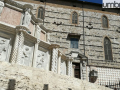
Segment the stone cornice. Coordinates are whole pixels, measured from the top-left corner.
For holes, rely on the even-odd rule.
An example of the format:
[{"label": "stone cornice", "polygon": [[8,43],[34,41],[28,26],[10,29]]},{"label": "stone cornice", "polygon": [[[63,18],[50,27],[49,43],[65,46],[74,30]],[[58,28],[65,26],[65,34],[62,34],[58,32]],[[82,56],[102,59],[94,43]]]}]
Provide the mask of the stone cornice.
[{"label": "stone cornice", "polygon": [[37,43],[37,38],[35,38],[35,37],[31,35],[26,31],[30,30],[24,26],[16,26],[15,30],[16,28],[16,31],[21,32],[23,32],[26,39],[29,39],[30,42],[34,42]]},{"label": "stone cornice", "polygon": [[12,0],[4,0],[4,2],[11,5],[22,9],[23,7],[23,5],[16,2]]},{"label": "stone cornice", "polygon": [[59,45],[55,44],[51,44],[49,47],[49,49],[57,48],[61,47]]},{"label": "stone cornice", "polygon": [[41,24],[39,25],[41,29],[49,33],[53,32],[52,31],[48,29],[47,30],[43,24]]},{"label": "stone cornice", "polygon": [[49,48],[51,44],[48,43],[41,40],[40,39],[39,46],[46,49],[50,49]]},{"label": "stone cornice", "polygon": [[8,33],[15,34],[16,33],[15,26],[10,25],[6,23],[0,21],[0,31],[3,31]]},{"label": "stone cornice", "polygon": [[64,54],[62,54],[58,49],[58,55],[61,56],[62,61],[63,60],[70,61],[68,60],[73,61],[73,58],[71,57],[69,57]]}]

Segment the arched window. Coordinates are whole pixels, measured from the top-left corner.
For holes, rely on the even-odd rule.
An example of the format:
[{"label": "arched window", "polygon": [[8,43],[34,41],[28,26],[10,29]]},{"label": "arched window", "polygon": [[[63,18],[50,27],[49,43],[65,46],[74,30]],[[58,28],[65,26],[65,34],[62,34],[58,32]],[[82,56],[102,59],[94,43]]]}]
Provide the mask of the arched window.
[{"label": "arched window", "polygon": [[104,50],[105,56],[105,60],[113,60],[112,56],[112,52],[111,41],[110,42],[109,38],[105,37],[104,40]]},{"label": "arched window", "polygon": [[44,18],[44,9],[41,7],[39,7],[38,12],[37,18],[45,19]]},{"label": "arched window", "polygon": [[73,12],[72,15],[72,24],[77,24],[78,22],[78,14],[75,12]]},{"label": "arched window", "polygon": [[106,16],[102,16],[102,27],[104,28],[108,28],[108,18]]}]

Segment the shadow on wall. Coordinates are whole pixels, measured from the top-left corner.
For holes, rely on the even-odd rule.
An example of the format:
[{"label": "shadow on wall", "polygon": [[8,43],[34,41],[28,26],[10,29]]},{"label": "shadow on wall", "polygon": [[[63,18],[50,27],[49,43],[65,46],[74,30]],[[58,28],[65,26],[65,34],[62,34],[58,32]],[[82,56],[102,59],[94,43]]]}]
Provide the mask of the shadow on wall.
[{"label": "shadow on wall", "polygon": [[7,90],[15,90],[15,88],[16,80],[14,79],[9,79],[8,88]]},{"label": "shadow on wall", "polygon": [[[7,90],[15,90],[16,80],[14,79],[9,79],[8,88]],[[44,89],[42,90],[49,90],[49,84],[44,84]],[[73,90],[69,88],[68,88],[68,90]]]}]

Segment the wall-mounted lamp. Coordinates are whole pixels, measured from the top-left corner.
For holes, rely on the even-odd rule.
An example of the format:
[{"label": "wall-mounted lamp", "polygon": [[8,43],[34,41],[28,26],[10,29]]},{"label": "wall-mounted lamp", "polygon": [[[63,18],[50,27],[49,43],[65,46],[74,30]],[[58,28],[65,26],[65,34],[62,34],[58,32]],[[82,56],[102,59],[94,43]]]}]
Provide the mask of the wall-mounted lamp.
[{"label": "wall-mounted lamp", "polygon": [[92,23],[90,22],[89,22],[88,26],[86,26],[89,30],[92,29],[93,29]]}]

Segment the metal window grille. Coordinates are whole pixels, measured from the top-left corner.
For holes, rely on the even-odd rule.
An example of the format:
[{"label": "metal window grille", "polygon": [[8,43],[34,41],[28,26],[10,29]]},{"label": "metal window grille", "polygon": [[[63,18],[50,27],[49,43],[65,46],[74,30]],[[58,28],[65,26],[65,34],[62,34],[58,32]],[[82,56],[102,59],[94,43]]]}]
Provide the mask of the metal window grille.
[{"label": "metal window grille", "polygon": [[78,48],[78,39],[76,38],[72,38],[70,39],[71,41],[71,46],[69,47],[74,48]]},{"label": "metal window grille", "polygon": [[38,10],[38,18],[44,19],[44,10],[41,6]]},{"label": "metal window grille", "polygon": [[102,19],[102,24],[104,28],[108,28],[108,20],[106,16],[103,16]]},{"label": "metal window grille", "polygon": [[78,14],[75,12],[73,12],[72,17],[72,24],[77,24],[78,22]]},{"label": "metal window grille", "polygon": [[112,60],[112,51],[111,44],[110,40],[106,37],[105,36],[104,43],[104,48],[105,56],[105,60]]}]

